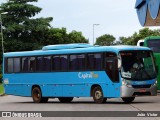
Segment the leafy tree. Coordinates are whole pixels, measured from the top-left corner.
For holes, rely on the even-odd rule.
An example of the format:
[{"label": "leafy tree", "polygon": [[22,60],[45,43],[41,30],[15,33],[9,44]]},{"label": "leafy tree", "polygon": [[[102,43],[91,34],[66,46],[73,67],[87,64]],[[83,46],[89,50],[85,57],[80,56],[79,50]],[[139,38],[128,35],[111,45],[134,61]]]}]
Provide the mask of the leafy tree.
[{"label": "leafy tree", "polygon": [[66,43],[88,43],[88,41],[82,34],[82,32],[78,32],[74,30],[68,34],[68,41],[67,39]]},{"label": "leafy tree", "polygon": [[139,30],[138,34],[136,31],[132,36],[126,37],[120,37],[120,42],[119,40],[116,44],[131,45],[136,45],[138,41],[139,40],[143,39],[149,36],[160,36],[160,34],[159,30],[150,30],[149,28],[146,28]]},{"label": "leafy tree", "polygon": [[47,31],[46,38],[48,38],[43,41],[43,45],[59,44],[63,44],[74,43],[88,43],[88,40],[83,36],[81,32],[79,32],[75,31],[75,30],[69,33],[68,34],[66,28],[51,28]]},{"label": "leafy tree", "polygon": [[68,39],[67,36],[67,32],[66,28],[51,28],[47,31],[46,35],[46,39],[43,41],[43,45],[47,45],[58,44],[63,44],[66,42],[64,41]]},{"label": "leafy tree", "polygon": [[115,39],[116,38],[112,35],[107,34],[103,35],[99,37],[96,39],[96,43],[94,44],[104,46],[114,45]]},{"label": "leafy tree", "polygon": [[44,18],[33,18],[35,15],[39,13],[42,9],[38,7],[31,4],[29,3],[33,2],[37,2],[39,0],[8,0],[8,2],[1,4],[0,9],[1,7],[1,9],[0,13],[4,12],[8,12],[7,15],[2,15],[3,24],[4,28],[4,32],[5,48],[5,52],[12,51],[32,50],[38,48],[42,43],[42,42],[45,38],[45,32],[49,30],[50,24],[49,24],[52,20],[53,19],[52,17]]}]

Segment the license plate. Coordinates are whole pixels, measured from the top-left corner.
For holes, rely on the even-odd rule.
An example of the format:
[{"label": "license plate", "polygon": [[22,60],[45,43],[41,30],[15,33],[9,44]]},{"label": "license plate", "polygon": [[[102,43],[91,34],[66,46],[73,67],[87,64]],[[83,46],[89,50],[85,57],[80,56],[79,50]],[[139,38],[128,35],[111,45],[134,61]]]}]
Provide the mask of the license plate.
[{"label": "license plate", "polygon": [[138,91],[140,92],[146,92],[146,89],[142,89],[140,90]]}]

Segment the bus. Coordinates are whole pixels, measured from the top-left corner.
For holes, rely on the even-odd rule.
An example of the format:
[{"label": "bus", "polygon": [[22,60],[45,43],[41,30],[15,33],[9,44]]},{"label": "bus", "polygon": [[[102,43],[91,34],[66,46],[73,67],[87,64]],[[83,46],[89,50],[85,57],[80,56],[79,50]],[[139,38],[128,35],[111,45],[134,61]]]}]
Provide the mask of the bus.
[{"label": "bus", "polygon": [[[149,48],[145,47],[129,46],[93,46],[89,44],[84,44],[73,44],[51,45],[45,46],[40,50],[21,52],[16,52],[4,53],[3,58],[3,81],[6,94],[20,96],[32,97],[35,103],[47,103],[49,98],[58,98],[60,102],[65,103],[71,102],[74,97],[93,97],[94,103],[102,103],[106,102],[107,98],[122,98],[123,102],[129,103],[133,101],[135,97],[142,96],[157,96],[156,77],[156,72],[154,60],[152,52]],[[143,67],[133,68],[133,66],[137,59],[141,61],[144,66]]]},{"label": "bus", "polygon": [[151,37],[147,37],[143,40],[139,40],[137,43],[137,46],[142,46],[149,47],[153,52],[156,62],[156,68],[158,73],[157,74],[157,86],[159,91],[160,89],[160,36],[149,36]]}]

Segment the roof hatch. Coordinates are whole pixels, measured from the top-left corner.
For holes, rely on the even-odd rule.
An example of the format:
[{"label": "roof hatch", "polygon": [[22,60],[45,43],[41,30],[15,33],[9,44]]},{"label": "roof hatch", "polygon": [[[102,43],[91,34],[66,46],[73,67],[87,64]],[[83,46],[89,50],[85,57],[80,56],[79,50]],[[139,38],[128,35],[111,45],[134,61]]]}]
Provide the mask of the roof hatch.
[{"label": "roof hatch", "polygon": [[79,43],[77,44],[66,44],[52,45],[45,46],[41,49],[44,50],[57,50],[66,49],[70,49],[83,48],[94,47],[92,45],[85,43]]}]

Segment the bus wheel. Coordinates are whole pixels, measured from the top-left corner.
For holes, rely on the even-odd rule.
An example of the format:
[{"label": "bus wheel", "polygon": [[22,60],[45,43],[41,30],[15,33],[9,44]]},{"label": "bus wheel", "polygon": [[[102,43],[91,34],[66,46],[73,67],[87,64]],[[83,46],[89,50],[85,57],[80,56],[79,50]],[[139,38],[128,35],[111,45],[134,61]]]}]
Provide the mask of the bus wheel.
[{"label": "bus wheel", "polygon": [[70,103],[73,99],[73,97],[60,97],[58,98],[61,103]]},{"label": "bus wheel", "polygon": [[132,101],[136,98],[134,97],[122,97],[122,99],[125,103],[129,103],[134,102]]},{"label": "bus wheel", "polygon": [[37,103],[44,103],[48,101],[48,98],[43,98],[42,95],[41,91],[39,87],[34,87],[32,90],[32,97],[34,102]]},{"label": "bus wheel", "polygon": [[92,92],[94,102],[97,103],[105,103],[107,99],[108,98],[105,98],[104,99],[102,90],[100,86],[98,86],[94,88]]}]

